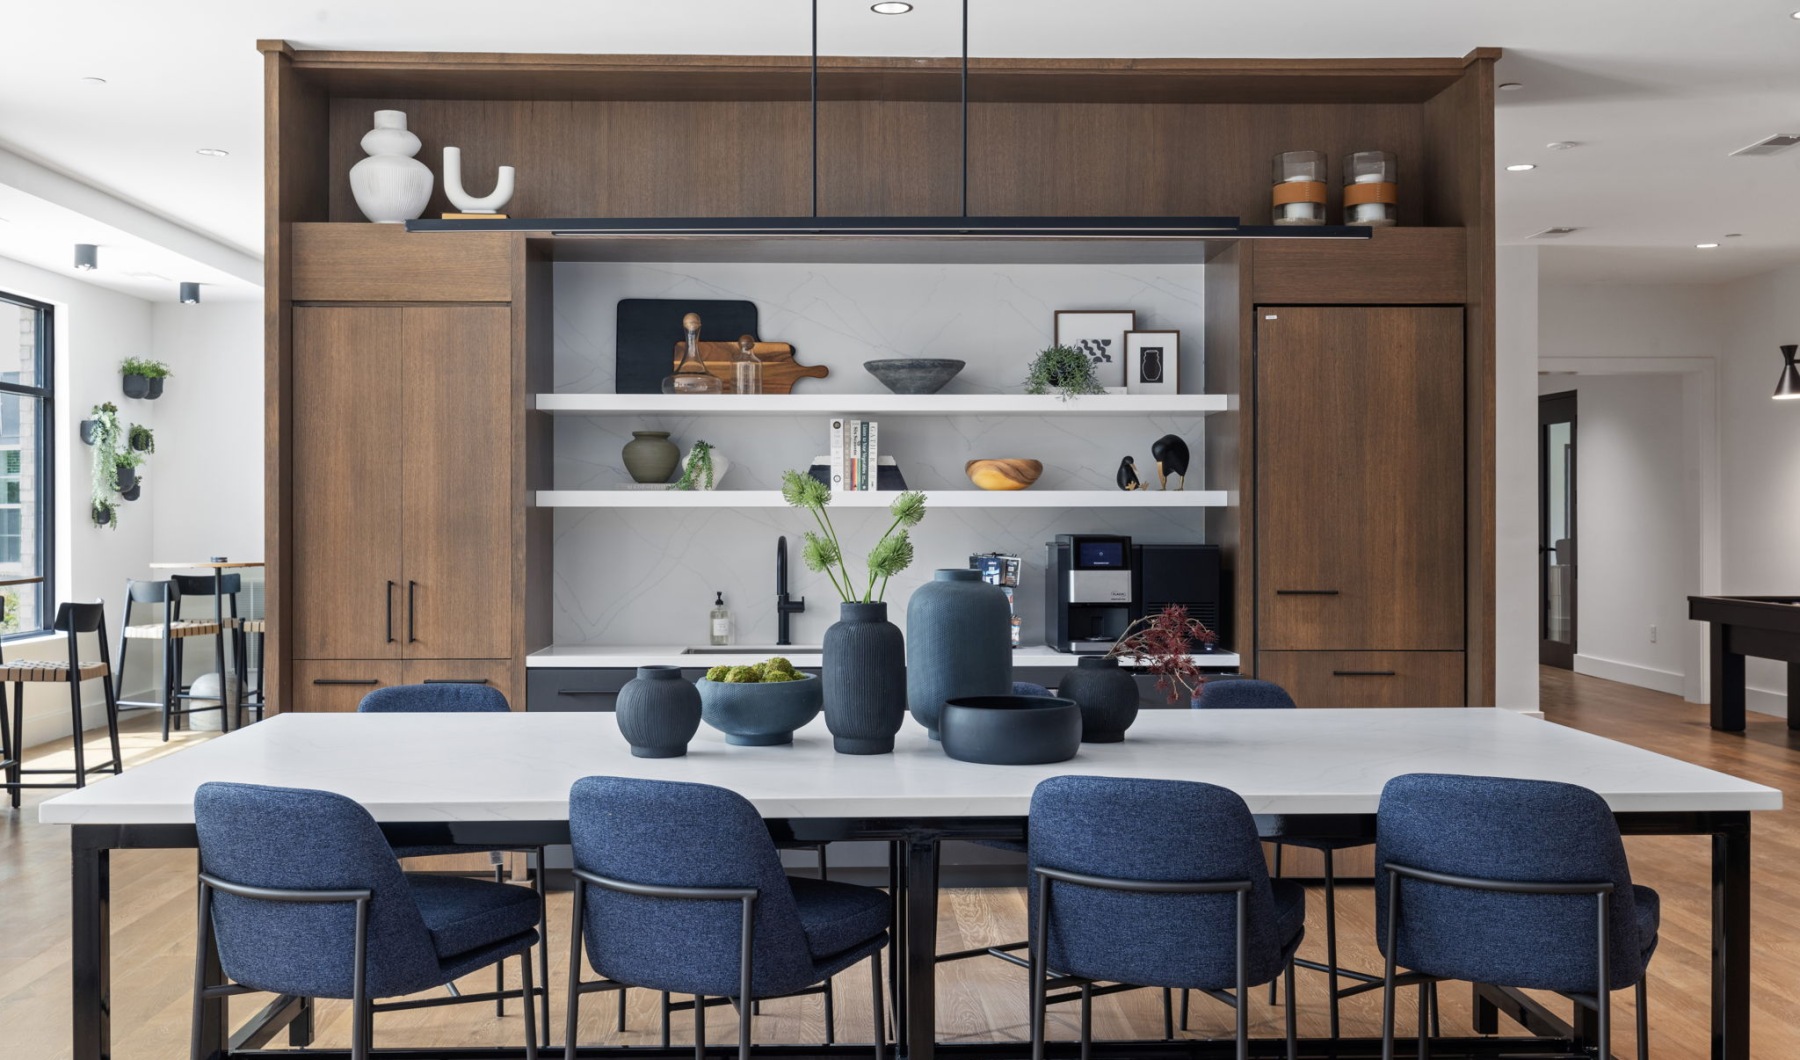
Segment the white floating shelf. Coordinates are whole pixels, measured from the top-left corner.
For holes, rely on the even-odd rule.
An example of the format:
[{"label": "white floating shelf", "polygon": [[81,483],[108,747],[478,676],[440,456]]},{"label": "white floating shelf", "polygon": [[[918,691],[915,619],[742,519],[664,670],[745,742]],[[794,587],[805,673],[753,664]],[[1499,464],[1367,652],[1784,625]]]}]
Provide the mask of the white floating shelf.
[{"label": "white floating shelf", "polygon": [[[926,490],[929,508],[1202,508],[1227,506],[1228,498],[1226,491],[1198,490],[1053,490],[985,491],[970,489]],[[537,491],[534,504],[541,508],[623,508],[646,509],[729,508],[779,508],[787,506],[779,490],[731,490],[697,491],[615,489],[611,490],[563,490]],[[887,508],[899,494],[889,491],[835,492],[831,503],[833,508]]]},{"label": "white floating shelf", "polygon": [[692,395],[539,393],[534,400],[536,410],[560,414],[585,415],[625,414],[740,415],[832,415],[839,414],[1011,416],[1015,415],[1201,416],[1229,409],[1235,402],[1226,395],[1190,394],[1160,395],[1089,395],[1065,401],[1053,395],[991,394],[902,395],[887,393],[812,393],[777,395]]}]

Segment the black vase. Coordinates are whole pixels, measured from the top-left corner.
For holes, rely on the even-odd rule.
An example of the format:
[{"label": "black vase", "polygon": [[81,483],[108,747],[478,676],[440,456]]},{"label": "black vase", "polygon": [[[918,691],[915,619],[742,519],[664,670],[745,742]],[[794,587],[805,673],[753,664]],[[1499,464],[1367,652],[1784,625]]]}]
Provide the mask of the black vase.
[{"label": "black vase", "polygon": [[898,628],[887,621],[887,604],[883,603],[841,603],[839,620],[828,628],[823,639],[823,694],[825,719],[838,754],[890,754],[906,711],[906,669],[904,637]]},{"label": "black vase", "polygon": [[79,423],[80,438],[83,444],[94,445],[99,424],[99,420],[83,419]]},{"label": "black vase", "polygon": [[1007,695],[1012,683],[1011,608],[1002,589],[982,581],[978,572],[968,568],[935,570],[934,579],[914,591],[907,608],[906,640],[908,655],[906,677],[908,710],[933,740],[939,738],[939,715],[946,700],[958,697]]},{"label": "black vase", "polygon": [[617,696],[616,719],[620,730],[631,747],[633,756],[645,758],[666,758],[683,756],[701,721],[701,698],[696,686],[682,679],[680,666],[639,666],[635,678],[624,685]]},{"label": "black vase", "polygon": [[121,492],[128,491],[134,487],[137,481],[137,474],[135,467],[127,465],[115,465],[115,480],[117,489]]},{"label": "black vase", "polygon": [[148,396],[150,388],[150,380],[145,376],[133,374],[123,375],[123,394],[128,398],[140,399]]},{"label": "black vase", "polygon": [[153,400],[159,398],[163,393],[165,378],[161,376],[157,376],[149,379],[146,397]]},{"label": "black vase", "polygon": [[1092,743],[1120,742],[1138,714],[1139,693],[1135,679],[1131,673],[1120,668],[1118,659],[1098,656],[1081,656],[1075,669],[1064,676],[1059,684],[1058,695],[1075,701],[1080,709],[1082,721],[1082,741]]}]

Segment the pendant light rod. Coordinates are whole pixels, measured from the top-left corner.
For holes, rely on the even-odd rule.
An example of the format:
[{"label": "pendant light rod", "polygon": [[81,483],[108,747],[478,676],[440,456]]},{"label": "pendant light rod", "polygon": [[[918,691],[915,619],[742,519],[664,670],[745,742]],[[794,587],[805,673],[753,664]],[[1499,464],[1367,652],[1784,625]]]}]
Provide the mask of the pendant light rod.
[{"label": "pendant light rod", "polygon": [[818,108],[819,86],[819,23],[818,0],[811,0],[811,51],[809,88],[811,131],[811,216],[816,219],[819,215],[819,131]]},{"label": "pendant light rod", "polygon": [[961,45],[961,185],[960,196],[961,216],[967,218],[969,214],[969,0],[962,0]]}]

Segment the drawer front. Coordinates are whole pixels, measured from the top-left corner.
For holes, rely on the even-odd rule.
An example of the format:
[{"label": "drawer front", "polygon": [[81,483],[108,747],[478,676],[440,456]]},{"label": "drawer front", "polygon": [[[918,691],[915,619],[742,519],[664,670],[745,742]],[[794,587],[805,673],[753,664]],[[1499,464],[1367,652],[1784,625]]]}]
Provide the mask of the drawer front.
[{"label": "drawer front", "polygon": [[511,233],[406,233],[401,225],[338,223],[295,223],[292,229],[292,298],[296,301],[392,302],[510,302],[512,297]]},{"label": "drawer front", "polygon": [[354,712],[363,697],[377,688],[402,684],[404,680],[402,663],[392,660],[298,660],[294,662],[293,702],[283,709],[300,712]]},{"label": "drawer front", "polygon": [[513,686],[513,665],[511,660],[502,659],[480,660],[426,660],[408,659],[403,664],[404,681],[409,684],[470,683],[493,687],[507,697],[509,705],[515,710],[524,710],[524,704]]},{"label": "drawer front", "polygon": [[1258,653],[1257,677],[1283,685],[1300,707],[1445,707],[1466,705],[1463,652],[1323,652],[1267,651]]}]

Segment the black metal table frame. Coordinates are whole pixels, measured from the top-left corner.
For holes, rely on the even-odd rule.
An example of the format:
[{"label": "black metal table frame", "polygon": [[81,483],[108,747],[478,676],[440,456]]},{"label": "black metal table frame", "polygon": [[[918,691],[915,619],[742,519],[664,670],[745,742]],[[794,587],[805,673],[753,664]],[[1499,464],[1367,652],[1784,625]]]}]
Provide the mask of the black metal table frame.
[{"label": "black metal table frame", "polygon": [[[903,853],[898,875],[904,892],[892,959],[904,985],[896,999],[895,1024],[902,1032],[898,1052],[912,1060],[934,1060],[934,1056],[998,1058],[1029,1055],[1029,1043],[936,1043],[935,947],[938,927],[938,846],[946,840],[1017,839],[1023,835],[1022,818],[924,818],[852,819],[796,818],[769,821],[778,838],[893,841]],[[1750,1016],[1750,815],[1748,811],[1618,813],[1625,835],[1706,835],[1712,839],[1711,1060],[1748,1060]],[[196,847],[195,828],[180,824],[72,825],[72,1060],[110,1060],[110,855],[113,850]],[[1477,984],[1474,988],[1475,1031],[1484,1037],[1434,1039],[1432,1055],[1439,1059],[1585,1051],[1595,1038],[1594,1016],[1580,1011],[1572,1026],[1518,991]],[[233,1034],[222,998],[204,1003],[202,1050],[220,1058],[347,1058],[348,1048],[310,1049],[314,1017],[310,999],[278,996]],[[567,844],[568,821],[383,824],[383,830],[396,844]],[[1374,815],[1259,816],[1264,837],[1373,837]],[[1234,1041],[1190,1039],[1171,1042],[1095,1042],[1097,1057],[1214,1058],[1234,1055]],[[486,1049],[377,1049],[379,1055],[397,1060],[440,1058],[495,1060],[523,1055],[521,1047]],[[1348,1059],[1380,1056],[1379,1038],[1302,1041],[1302,1056]],[[581,1057],[692,1057],[692,1047],[583,1046]],[[864,1055],[866,1046],[760,1045],[756,1055],[774,1057]],[[1281,1039],[1254,1039],[1252,1056],[1284,1056]],[[1497,1037],[1501,1014],[1520,1024],[1530,1037]],[[1052,1042],[1051,1056],[1074,1056],[1075,1042]],[[289,1049],[267,1050],[267,1045],[286,1029]]]}]

